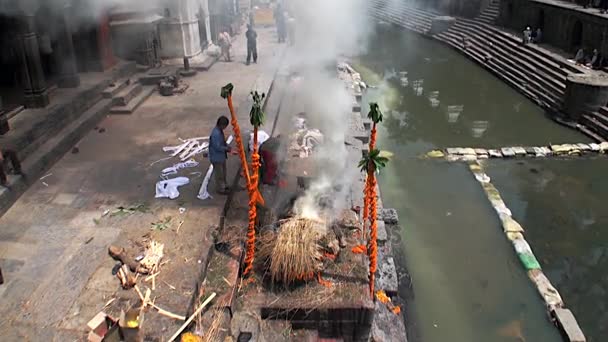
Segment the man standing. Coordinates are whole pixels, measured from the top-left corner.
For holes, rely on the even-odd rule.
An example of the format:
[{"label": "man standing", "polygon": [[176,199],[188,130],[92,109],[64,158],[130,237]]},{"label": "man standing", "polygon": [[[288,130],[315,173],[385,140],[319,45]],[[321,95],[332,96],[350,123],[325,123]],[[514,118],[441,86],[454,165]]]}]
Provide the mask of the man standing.
[{"label": "man standing", "polygon": [[231,149],[227,144],[225,139],[224,132],[229,123],[228,117],[220,116],[217,121],[217,123],[212,132],[209,139],[209,159],[213,167],[213,174],[212,174],[215,191],[220,194],[227,194],[229,190],[226,181],[226,166],[227,154]]},{"label": "man standing", "polygon": [[247,43],[247,59],[246,64],[249,65],[252,57],[253,57],[253,62],[257,64],[257,32],[253,29],[251,25],[249,25],[248,24],[246,33]]},{"label": "man standing", "polygon": [[280,43],[284,43],[285,42],[286,34],[286,27],[285,14],[282,7],[281,3],[278,3],[276,8],[274,12],[274,17],[276,24],[278,38],[278,42]]}]

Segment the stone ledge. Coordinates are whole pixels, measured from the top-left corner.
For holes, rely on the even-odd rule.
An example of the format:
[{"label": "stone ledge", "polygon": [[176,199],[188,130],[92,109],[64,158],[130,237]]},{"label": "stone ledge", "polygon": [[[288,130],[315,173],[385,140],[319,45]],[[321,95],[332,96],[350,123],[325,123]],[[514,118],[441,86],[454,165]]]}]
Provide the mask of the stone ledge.
[{"label": "stone ledge", "polygon": [[586,342],[586,339],[575,318],[571,311],[568,309],[563,308],[559,308],[552,311],[551,314],[555,320],[558,327],[568,342]]}]

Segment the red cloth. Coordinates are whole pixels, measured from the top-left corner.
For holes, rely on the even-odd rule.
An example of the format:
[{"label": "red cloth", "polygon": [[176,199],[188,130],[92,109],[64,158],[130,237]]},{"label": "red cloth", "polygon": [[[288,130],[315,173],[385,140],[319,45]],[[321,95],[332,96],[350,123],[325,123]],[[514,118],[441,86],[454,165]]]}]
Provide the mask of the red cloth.
[{"label": "red cloth", "polygon": [[263,178],[262,180],[263,184],[274,184],[277,176],[278,166],[277,160],[275,155],[271,151],[263,150],[259,152],[264,163],[264,167]]}]

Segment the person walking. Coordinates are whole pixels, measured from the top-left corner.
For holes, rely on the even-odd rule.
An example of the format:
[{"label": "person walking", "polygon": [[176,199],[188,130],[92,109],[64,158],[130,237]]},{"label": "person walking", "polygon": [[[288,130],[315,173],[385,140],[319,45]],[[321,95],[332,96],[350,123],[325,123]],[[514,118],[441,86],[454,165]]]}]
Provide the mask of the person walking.
[{"label": "person walking", "polygon": [[209,159],[213,167],[212,179],[213,181],[214,191],[219,194],[227,194],[229,190],[226,180],[226,165],[227,155],[231,150],[230,146],[227,145],[225,138],[224,131],[229,125],[229,119],[225,116],[220,116],[217,121],[216,125],[211,132],[209,140]]},{"label": "person walking", "polygon": [[219,43],[221,50],[221,56],[224,57],[226,62],[230,62],[231,60],[230,52],[231,46],[232,44],[230,34],[225,31],[219,34]]},{"label": "person walking", "polygon": [[248,24],[246,33],[247,45],[247,59],[246,64],[249,65],[252,58],[254,63],[257,63],[257,33],[250,24],[249,26]]}]

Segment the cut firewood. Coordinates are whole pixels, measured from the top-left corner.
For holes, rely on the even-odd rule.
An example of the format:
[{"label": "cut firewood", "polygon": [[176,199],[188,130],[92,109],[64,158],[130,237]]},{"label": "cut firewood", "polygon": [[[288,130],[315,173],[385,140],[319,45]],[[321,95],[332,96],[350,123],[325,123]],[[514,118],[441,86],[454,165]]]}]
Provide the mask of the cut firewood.
[{"label": "cut firewood", "polygon": [[122,265],[118,272],[117,271],[117,276],[121,282],[123,289],[129,289],[133,287],[136,283],[136,282],[135,278],[131,275],[131,273],[126,265]]},{"label": "cut firewood", "polygon": [[186,321],[174,334],[168,341],[169,342],[173,342],[181,333],[192,321],[215,297],[217,293],[213,292]]},{"label": "cut firewood", "polygon": [[[149,302],[146,304],[154,308],[158,311],[158,313],[167,317],[182,321],[186,320],[185,316],[178,315],[166,310],[161,308],[155,304]],[[144,302],[145,298],[139,289],[137,285],[135,285],[134,288],[136,291],[141,301]]]}]

